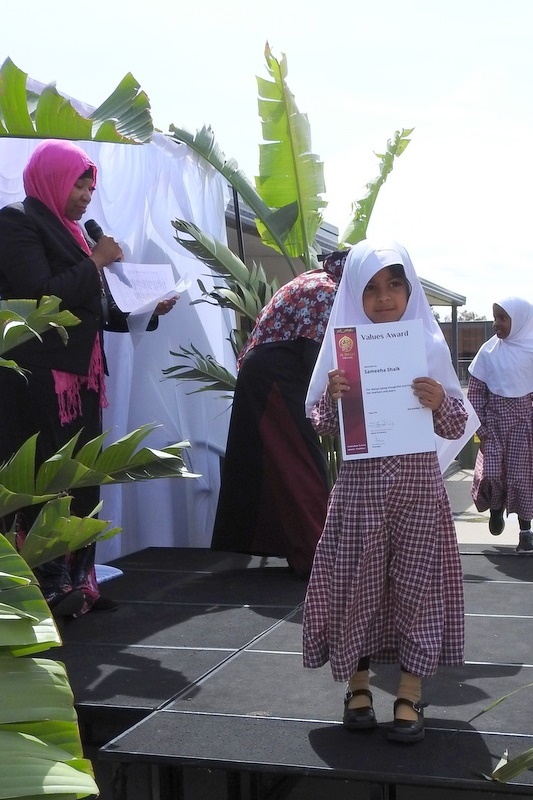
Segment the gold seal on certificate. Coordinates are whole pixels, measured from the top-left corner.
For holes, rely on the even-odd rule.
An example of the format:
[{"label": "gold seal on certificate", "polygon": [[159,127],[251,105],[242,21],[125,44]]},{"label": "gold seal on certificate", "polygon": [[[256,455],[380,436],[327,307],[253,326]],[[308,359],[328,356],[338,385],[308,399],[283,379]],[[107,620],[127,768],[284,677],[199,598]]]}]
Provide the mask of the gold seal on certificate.
[{"label": "gold seal on certificate", "polygon": [[347,460],[432,451],[436,450],[436,444],[431,410],[421,406],[414,394],[411,385],[414,378],[426,376],[428,371],[421,319],[412,321],[362,325],[334,329],[335,351],[338,368],[344,370],[350,388],[339,401],[340,430],[343,459]]}]

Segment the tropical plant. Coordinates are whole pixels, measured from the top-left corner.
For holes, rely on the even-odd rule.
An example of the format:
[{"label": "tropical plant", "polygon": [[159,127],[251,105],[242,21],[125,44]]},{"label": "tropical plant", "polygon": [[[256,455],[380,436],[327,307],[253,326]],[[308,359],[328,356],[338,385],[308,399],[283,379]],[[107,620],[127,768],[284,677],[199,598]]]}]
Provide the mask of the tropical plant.
[{"label": "tropical plant", "polygon": [[34,655],[61,644],[59,633],[30,568],[103,537],[114,535],[119,529],[110,529],[107,521],[88,517],[83,519],[70,515],[70,497],[57,489],[68,476],[72,481],[69,488],[115,482],[123,483],[160,477],[195,477],[186,469],[180,454],[185,442],[159,451],[147,448],[134,452],[136,446],[154,427],[144,426],[102,451],[100,437],[87,444],[74,455],[75,439],[40,467],[34,479],[35,437],[23,446],[8,464],[0,469],[0,515],[8,514],[26,505],[46,501],[18,552],[15,548],[15,531],[8,531],[0,539],[0,714],[0,797],[34,797],[44,793],[52,797],[82,797],[98,793],[90,762],[83,758],[71,687],[63,665]]},{"label": "tropical plant", "polygon": [[[262,266],[254,263],[251,269],[223,243],[204,233],[195,224],[181,220],[174,220],[172,224],[176,230],[175,239],[223,279],[224,285],[215,285],[210,291],[206,290],[202,281],[197,280],[203,296],[192,303],[207,302],[226,308],[230,308],[247,321],[251,330],[260,311],[269,301],[278,288],[278,280],[268,281]],[[231,331],[230,338],[235,355],[242,349],[248,334],[243,328]]]},{"label": "tropical plant", "polygon": [[[257,193],[232,158],[227,159],[215,141],[212,131],[204,128],[195,135],[170,127],[175,139],[185,142],[223,174],[257,216],[256,225],[263,242],[285,255],[298,256],[307,269],[317,265],[316,234],[321,221],[319,210],[326,204],[319,196],[323,189],[322,165],[310,151],[307,120],[298,111],[292,94],[285,83],[286,61],[277,62],[267,45],[267,64],[273,81],[258,79],[261,96],[260,107],[263,119],[263,135],[271,141],[264,148],[260,166],[260,176],[256,179]],[[225,245],[186,220],[172,221],[177,242],[194,255],[222,278],[224,284],[207,291],[202,281],[197,280],[203,296],[197,302],[206,302],[230,309],[253,324],[278,287],[277,281],[268,282],[263,267],[253,262],[251,269]],[[401,129],[388,141],[385,152],[376,154],[379,160],[379,175],[366,185],[367,194],[352,206],[353,217],[341,238],[341,249],[365,238],[372,211],[380,190],[394,166],[395,161],[406,149],[413,129]],[[202,355],[192,343],[189,348],[183,346],[171,355],[181,359],[181,363],[163,370],[165,376],[204,384],[192,392],[209,390],[233,392],[236,378],[211,355]],[[273,213],[298,209],[306,191],[311,194],[303,204],[304,212],[296,215],[291,229],[286,233],[283,248],[276,246],[281,229],[272,227]],[[235,355],[242,349],[248,335],[247,330],[242,328],[231,331],[230,339]],[[295,131],[292,136],[282,136],[282,131]],[[276,124],[269,125],[270,116],[276,120]],[[292,187],[292,194],[284,189],[286,185]],[[272,186],[280,187],[277,196]],[[294,165],[291,181],[289,167]]]},{"label": "tropical plant", "polygon": [[[311,150],[311,133],[307,115],[300,113],[296,105],[294,97],[286,82],[287,64],[285,55],[278,61],[273,55],[267,42],[265,49],[266,64],[270,79],[257,78],[259,93],[259,107],[264,143],[260,145],[259,174],[255,182],[258,193],[268,206],[277,208],[297,204],[298,215],[284,241],[284,245],[291,255],[302,260],[307,270],[318,266],[318,249],[315,242],[315,236],[322,221],[321,209],[328,205],[321,196],[325,191],[323,165]],[[256,223],[263,243],[275,249],[279,249],[260,217]]]},{"label": "tropical plant", "polygon": [[[15,530],[3,530],[0,539],[0,742],[0,798],[33,798],[45,794],[50,798],[80,798],[99,793],[90,761],[84,758],[71,688],[63,664],[39,656],[47,650],[61,645],[61,638],[30,568],[101,538],[112,536],[120,530],[91,515],[82,519],[70,514],[71,498],[66,490],[79,487],[153,479],[160,477],[196,477],[187,471],[181,455],[184,442],[158,450],[139,446],[156,426],[145,425],[104,449],[105,433],[79,448],[77,435],[35,471],[36,436],[30,438],[8,462],[0,467],[0,519],[12,515],[21,508],[38,503],[44,505],[23,542],[16,542]],[[66,327],[80,322],[71,313],[59,311],[59,298],[49,297],[41,301],[9,301],[0,303],[0,354],[29,338],[53,329],[63,338],[67,337]],[[0,359],[0,367],[14,369],[23,374],[13,361]]]},{"label": "tropical plant", "polygon": [[[32,337],[41,338],[40,334],[49,330],[54,330],[65,342],[68,337],[65,327],[78,324],[79,320],[70,312],[59,309],[60,301],[57,297],[44,297],[39,304],[33,300],[22,300],[0,301],[0,354],[8,351]],[[4,358],[0,355],[0,367],[6,367],[14,369],[20,374],[24,374],[14,361]]]},{"label": "tropical plant", "polygon": [[366,238],[367,230],[371,215],[380,190],[387,179],[394,166],[395,160],[402,155],[410,141],[409,137],[414,129],[410,128],[395,132],[394,137],[387,142],[387,147],[384,153],[375,153],[380,163],[378,176],[372,181],[366,184],[367,192],[362,199],[352,204],[352,218],[343,234],[340,238],[341,248],[356,244]]},{"label": "tropical plant", "polygon": [[314,242],[316,233],[322,220],[321,209],[327,204],[320,195],[325,191],[323,165],[311,151],[311,136],[307,116],[299,112],[292,93],[286,83],[287,65],[285,55],[278,62],[267,43],[265,50],[267,69],[271,79],[258,78],[259,106],[265,143],[260,146],[259,176],[255,180],[255,187],[238,166],[235,159],[227,158],[215,140],[213,130],[205,127],[194,134],[184,129],[171,125],[170,132],[176,140],[187,144],[221,173],[250,209],[255,213],[258,232],[264,244],[275,249],[286,257],[293,273],[297,274],[293,262],[294,258],[300,259],[307,269],[318,265]]},{"label": "tropical plant", "polygon": [[292,203],[285,207],[270,209],[261,198],[247,177],[234,159],[227,158],[216,141],[214,133],[211,126],[204,126],[194,133],[184,128],[179,128],[174,125],[170,125],[169,132],[176,141],[187,144],[191,149],[203,158],[226,178],[228,182],[243,199],[250,209],[260,218],[286,259],[293,274],[297,274],[290,255],[283,244],[284,240],[296,221],[298,214],[298,208],[296,203]]},{"label": "tropical plant", "polygon": [[[265,53],[269,80],[258,77],[259,105],[264,143],[260,145],[259,175],[255,181],[256,191],[233,159],[227,159],[216,142],[212,130],[204,128],[194,135],[172,126],[170,131],[178,141],[185,142],[223,174],[232,186],[236,203],[240,194],[256,215],[256,226],[263,243],[284,255],[296,274],[291,259],[300,259],[305,270],[319,266],[319,249],[316,239],[326,201],[321,196],[325,190],[323,165],[311,150],[310,126],[307,116],[299,112],[293,95],[286,82],[287,64],[285,55],[278,62],[267,43]],[[232,310],[248,324],[230,331],[230,340],[235,356],[241,351],[260,312],[278,288],[277,281],[268,282],[262,265],[254,262],[250,268],[227,247],[186,220],[173,220],[177,242],[198,258],[223,280],[207,291],[203,282],[197,281],[203,296],[195,302],[207,302]],[[191,393],[215,390],[224,398],[231,398],[237,378],[210,354],[204,356],[192,343],[169,353],[180,362],[163,370],[164,377],[192,382],[196,387]],[[380,162],[378,177],[367,184],[367,194],[352,206],[352,219],[341,239],[341,249],[364,239],[372,211],[380,190],[393,168],[395,161],[407,148],[412,128],[395,132],[384,153],[376,154]],[[321,440],[332,485],[336,479],[340,457],[340,444],[337,437],[323,436]]]},{"label": "tropical plant", "polygon": [[111,95],[94,111],[86,117],[76,111],[71,102],[57,91],[54,84],[46,85],[39,94],[27,88],[28,75],[18,68],[8,57],[0,69],[0,136],[12,136],[30,138],[60,138],[73,140],[96,141],[137,144],[149,141],[153,133],[153,125],[148,97],[130,72],[126,75]]},{"label": "tropical plant", "polygon": [[[483,776],[488,779],[498,782],[505,783],[521,774],[523,772],[533,767],[533,748],[529,748],[511,759],[508,756],[508,751],[504,752],[495,769],[489,775]],[[477,718],[489,712],[508,698],[526,689],[533,687],[533,683],[529,683],[511,691],[492,702],[473,717],[468,720],[466,724],[470,724]]]}]

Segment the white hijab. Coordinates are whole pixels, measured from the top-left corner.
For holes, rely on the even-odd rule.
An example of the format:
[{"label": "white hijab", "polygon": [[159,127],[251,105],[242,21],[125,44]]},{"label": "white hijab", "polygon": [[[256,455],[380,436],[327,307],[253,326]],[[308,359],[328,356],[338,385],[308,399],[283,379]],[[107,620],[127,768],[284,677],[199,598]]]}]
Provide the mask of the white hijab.
[{"label": "white hijab", "polygon": [[492,393],[504,397],[522,397],[533,392],[533,305],[523,298],[509,297],[495,302],[511,317],[511,330],[508,338],[500,339],[495,335],[482,345],[469,367],[470,374],[484,382]]},{"label": "white hijab", "polygon": [[363,310],[363,290],[372,277],[383,268],[398,264],[403,266],[406,278],[410,285],[410,295],[402,320],[422,319],[426,348],[429,377],[439,381],[448,395],[464,400],[469,416],[465,433],[459,440],[446,440],[436,436],[440,466],[443,471],[457,454],[479,426],[479,421],[471,405],[465,397],[452,364],[450,352],[440,328],[433,314],[407,251],[397,242],[374,242],[363,240],[351,248],[346,260],[342,276],[329,319],[324,339],[309,385],[306,401],[306,412],[309,417],[312,408],[320,399],[328,383],[328,372],[334,368],[333,328],[372,323]]}]

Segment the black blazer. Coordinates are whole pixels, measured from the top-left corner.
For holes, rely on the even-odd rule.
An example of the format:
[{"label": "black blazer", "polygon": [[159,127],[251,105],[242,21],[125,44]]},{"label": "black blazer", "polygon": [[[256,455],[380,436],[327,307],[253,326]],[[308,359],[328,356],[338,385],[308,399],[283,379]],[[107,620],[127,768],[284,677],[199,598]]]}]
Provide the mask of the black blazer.
[{"label": "black blazer", "polygon": [[[104,319],[102,307],[101,285],[96,267],[67,229],[52,212],[38,200],[27,197],[23,202],[7,206],[0,210],[0,298],[39,299],[46,295],[55,295],[61,299],[61,309],[67,309],[80,319],[80,324],[68,328],[68,342],[66,347],[55,331],[45,332],[42,342],[34,338],[12,349],[8,354],[22,367],[38,366],[84,375],[88,374],[90,359],[96,334],[102,330],[127,331],[127,315],[118,309],[105,284],[110,319]],[[157,327],[157,319],[148,328]]]}]

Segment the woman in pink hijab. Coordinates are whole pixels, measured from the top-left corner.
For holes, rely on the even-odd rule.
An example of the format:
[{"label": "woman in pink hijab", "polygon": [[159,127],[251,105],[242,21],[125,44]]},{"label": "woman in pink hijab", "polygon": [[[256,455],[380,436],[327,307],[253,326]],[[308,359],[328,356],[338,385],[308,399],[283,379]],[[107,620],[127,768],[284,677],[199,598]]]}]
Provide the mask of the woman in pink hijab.
[{"label": "woman in pink hijab", "polygon": [[[0,209],[0,295],[3,299],[24,298],[39,299],[49,294],[61,298],[61,308],[70,310],[81,322],[68,330],[67,346],[54,331],[46,332],[42,342],[35,337],[13,349],[9,356],[29,372],[27,381],[11,370],[0,370],[0,461],[6,462],[30,436],[37,433],[37,467],[80,431],[80,445],[98,435],[102,431],[101,410],[107,403],[105,392],[105,361],[102,345],[102,329],[127,331],[126,317],[117,307],[108,291],[103,274],[103,268],[122,257],[122,249],[112,237],[103,235],[96,243],[86,237],[79,223],[89,204],[96,186],[97,169],[82,149],[69,141],[49,140],[37,145],[24,170],[25,200]],[[35,569],[43,593],[55,616],[76,616],[91,610],[113,610],[117,604],[100,596],[94,570],[95,545],[91,545]],[[73,491],[72,514],[87,517],[99,503],[99,488],[94,487]],[[17,516],[16,523],[22,535],[31,527],[39,509],[31,506]],[[149,328],[158,326],[154,318]]]}]

